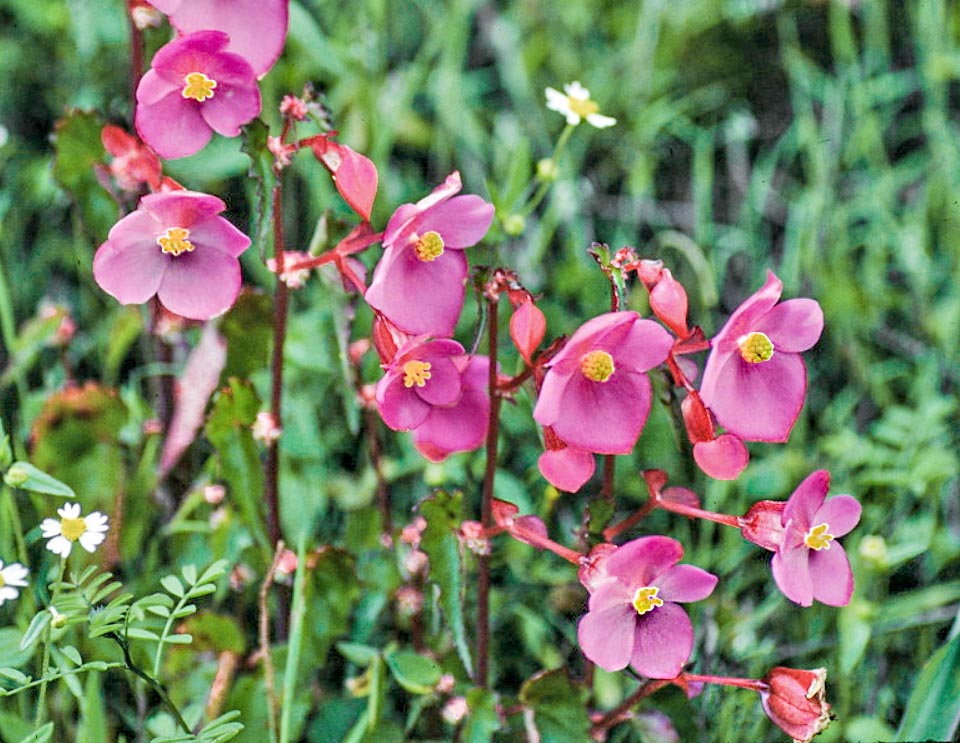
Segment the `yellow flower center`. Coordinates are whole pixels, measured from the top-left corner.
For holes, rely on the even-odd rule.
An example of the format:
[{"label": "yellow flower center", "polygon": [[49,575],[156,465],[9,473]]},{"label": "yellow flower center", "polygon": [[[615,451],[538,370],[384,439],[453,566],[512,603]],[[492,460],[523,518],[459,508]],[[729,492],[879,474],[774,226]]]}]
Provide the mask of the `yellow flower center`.
[{"label": "yellow flower center", "polygon": [[600,107],[592,100],[588,98],[584,99],[568,96],[569,106],[572,112],[585,119],[588,115],[597,113]]},{"label": "yellow flower center", "polygon": [[83,518],[63,518],[61,521],[61,535],[68,540],[73,542],[80,538],[86,530],[86,525]]},{"label": "yellow flower center", "polygon": [[652,586],[650,587],[642,587],[637,590],[633,599],[632,604],[639,615],[643,615],[657,607],[662,606],[664,602],[657,596],[659,589]]},{"label": "yellow flower center", "polygon": [[829,527],[825,522],[811,528],[806,535],[804,539],[805,545],[811,549],[818,551],[830,548],[830,543],[835,537],[827,531]]},{"label": "yellow flower center", "polygon": [[191,252],[196,248],[188,239],[190,233],[188,229],[176,227],[170,227],[162,235],[157,238],[157,243],[161,248],[163,253],[168,253],[177,256],[184,252]]},{"label": "yellow flower center", "polygon": [[435,231],[430,231],[418,237],[414,245],[414,249],[418,258],[422,261],[427,262],[433,261],[444,253],[444,242],[441,236]]},{"label": "yellow flower center", "polygon": [[431,377],[430,371],[431,367],[430,363],[417,360],[412,360],[407,362],[403,365],[404,377],[403,383],[406,388],[410,388],[415,385],[420,388],[423,388]]},{"label": "yellow flower center", "polygon": [[767,361],[773,356],[774,348],[772,341],[763,332],[753,332],[738,341],[740,352],[743,359],[749,363],[761,363]]},{"label": "yellow flower center", "polygon": [[186,75],[184,79],[185,83],[181,93],[182,97],[191,99],[202,102],[214,96],[214,90],[217,86],[217,82],[201,72],[191,72]]},{"label": "yellow flower center", "polygon": [[585,377],[593,381],[602,382],[606,382],[615,371],[615,366],[613,358],[608,352],[600,350],[595,350],[584,355],[581,359],[581,370]]},{"label": "yellow flower center", "polygon": [[0,588],[3,588],[6,584],[2,574],[2,572],[0,572]]}]

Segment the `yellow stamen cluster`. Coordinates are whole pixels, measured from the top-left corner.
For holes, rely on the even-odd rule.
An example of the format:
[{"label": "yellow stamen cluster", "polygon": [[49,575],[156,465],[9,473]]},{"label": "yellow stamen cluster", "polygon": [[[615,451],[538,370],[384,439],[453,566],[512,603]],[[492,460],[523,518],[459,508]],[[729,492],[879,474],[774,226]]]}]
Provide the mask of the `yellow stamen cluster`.
[{"label": "yellow stamen cluster", "polygon": [[811,549],[818,551],[826,549],[829,549],[831,541],[836,537],[828,532],[828,524],[822,523],[811,528],[806,535],[804,539],[804,544]]},{"label": "yellow stamen cluster", "polygon": [[178,256],[184,252],[192,252],[196,247],[188,240],[190,233],[188,229],[176,227],[170,227],[163,234],[157,238],[157,243],[161,248],[163,253],[168,253],[174,256]]},{"label": "yellow stamen cluster", "polygon": [[422,261],[427,262],[433,261],[444,253],[444,242],[441,236],[435,231],[429,231],[418,237],[414,245],[414,249],[418,258]]},{"label": "yellow stamen cluster", "polygon": [[2,588],[6,585],[2,573],[0,573],[0,588]]},{"label": "yellow stamen cluster", "polygon": [[588,98],[585,99],[572,96],[568,96],[569,106],[572,112],[583,118],[599,112],[599,106],[594,101]]},{"label": "yellow stamen cluster", "polygon": [[84,518],[63,518],[61,521],[61,535],[68,540],[72,542],[76,541],[83,535],[86,530],[86,524]]},{"label": "yellow stamen cluster", "polygon": [[430,363],[417,360],[412,360],[405,363],[402,368],[404,373],[403,383],[406,388],[410,388],[415,385],[420,388],[423,388],[431,377],[430,371],[431,367]]},{"label": "yellow stamen cluster", "polygon": [[639,615],[643,615],[657,607],[662,606],[664,602],[657,595],[660,590],[656,587],[642,587],[637,590],[631,603]]},{"label": "yellow stamen cluster", "polygon": [[181,92],[182,98],[191,99],[202,102],[214,96],[214,90],[217,86],[217,82],[201,72],[191,72],[186,75],[184,79],[185,84]]},{"label": "yellow stamen cluster", "polygon": [[772,341],[763,332],[753,332],[737,341],[742,358],[749,363],[761,363],[767,361],[773,356],[774,348]]},{"label": "yellow stamen cluster", "polygon": [[588,353],[583,356],[580,364],[583,375],[592,381],[605,382],[615,373],[615,366],[613,358],[608,352],[600,350],[596,350]]}]

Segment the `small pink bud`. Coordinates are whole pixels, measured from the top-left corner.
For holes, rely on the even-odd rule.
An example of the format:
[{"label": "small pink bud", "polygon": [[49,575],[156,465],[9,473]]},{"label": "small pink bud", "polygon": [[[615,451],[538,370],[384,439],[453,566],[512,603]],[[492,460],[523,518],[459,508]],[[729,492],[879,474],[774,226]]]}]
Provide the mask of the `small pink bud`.
[{"label": "small pink bud", "polygon": [[708,410],[702,401],[698,392],[691,390],[681,403],[681,409],[688,436],[693,445],[703,441],[709,441],[715,438],[713,421]]},{"label": "small pink bud", "polygon": [[402,530],[400,540],[415,547],[418,546],[423,532],[426,527],[426,520],[421,516],[417,516],[412,523],[405,525]]},{"label": "small pink bud", "polygon": [[144,435],[160,435],[163,431],[163,423],[158,419],[148,419],[143,422],[142,429]]},{"label": "small pink bud", "polygon": [[226,493],[225,487],[221,484],[212,484],[204,487],[203,492],[204,501],[212,505],[218,505],[224,500]]},{"label": "small pink bud", "polygon": [[279,574],[292,575],[296,570],[298,563],[298,559],[296,553],[288,549],[284,549],[276,563],[276,569]]},{"label": "small pink bud", "polygon": [[636,267],[637,273],[648,292],[653,290],[653,289],[659,281],[663,268],[663,262],[659,260],[642,259]]},{"label": "small pink bud", "polygon": [[365,338],[349,343],[348,350],[348,357],[352,365],[358,365],[366,353],[371,349],[372,345],[370,340]]},{"label": "small pink bud", "polygon": [[297,121],[302,121],[307,117],[308,111],[308,104],[302,99],[292,95],[285,95],[282,99],[279,107],[279,111],[282,116],[290,118]]},{"label": "small pink bud", "polygon": [[[301,269],[291,270],[292,266],[305,261],[311,257],[307,254],[299,251],[284,251],[284,270],[280,273],[279,278],[291,289],[299,289],[304,286],[310,274],[310,269]],[[276,259],[272,258],[267,260],[267,269],[274,273],[277,273],[277,264]]]},{"label": "small pink bud", "polygon": [[686,293],[682,285],[673,278],[669,269],[663,269],[657,284],[650,292],[649,299],[651,308],[656,316],[666,324],[678,337],[683,338],[688,334],[687,322],[688,302]]},{"label": "small pink bud", "polygon": [[783,544],[784,528],[782,522],[782,514],[787,502],[781,501],[759,501],[750,508],[745,516],[740,518],[741,532],[744,538],[768,550],[775,551]]},{"label": "small pink bud", "polygon": [[461,722],[469,712],[469,709],[465,698],[461,696],[457,696],[449,699],[441,711],[441,716],[448,724],[455,725]]},{"label": "small pink bud", "polygon": [[799,743],[807,743],[830,724],[831,718],[829,713],[831,706],[825,699],[826,669],[804,670],[776,666],[763,679],[770,689],[760,692],[762,706],[769,719]]},{"label": "small pink bud", "polygon": [[436,692],[442,694],[448,694],[452,692],[455,686],[455,679],[453,675],[449,674],[443,674],[440,679],[434,687]]},{"label": "small pink bud", "polygon": [[429,563],[429,559],[426,553],[418,549],[414,549],[407,554],[403,561],[404,568],[411,577],[425,572]]},{"label": "small pink bud", "polygon": [[486,535],[483,525],[477,521],[464,521],[461,525],[458,536],[466,548],[478,555],[482,556],[490,554],[490,542]]},{"label": "small pink bud", "polygon": [[282,430],[277,424],[275,416],[271,412],[265,411],[261,411],[257,416],[252,428],[253,438],[269,446],[280,437]]},{"label": "small pink bud", "polygon": [[510,332],[511,338],[526,363],[532,365],[532,356],[538,346],[543,339],[546,329],[546,320],[543,313],[529,297],[517,307],[510,319]]},{"label": "small pink bud", "polygon": [[414,616],[420,612],[423,606],[424,600],[423,593],[418,589],[408,585],[404,585],[397,589],[396,596],[396,603],[398,612],[403,616],[408,617]]}]

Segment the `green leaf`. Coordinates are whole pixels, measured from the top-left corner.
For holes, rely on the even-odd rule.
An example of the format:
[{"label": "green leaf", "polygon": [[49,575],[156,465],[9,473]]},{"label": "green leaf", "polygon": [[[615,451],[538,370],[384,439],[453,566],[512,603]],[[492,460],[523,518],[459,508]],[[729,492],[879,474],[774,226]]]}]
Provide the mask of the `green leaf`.
[{"label": "green leaf", "polygon": [[4,481],[9,486],[43,494],[54,495],[59,497],[75,499],[76,495],[72,488],[38,469],[28,462],[18,461],[13,463],[4,475]]},{"label": "green leaf", "polygon": [[524,683],[519,694],[522,703],[534,712],[533,723],[540,735],[541,743],[566,743],[570,741],[589,741],[590,721],[586,707],[587,694],[585,689],[571,680],[566,670],[561,669],[535,675]]},{"label": "green leaf", "polygon": [[29,682],[29,677],[17,669],[4,667],[0,667],[0,676],[11,680],[18,685],[22,685]]},{"label": "green leaf", "polygon": [[494,734],[500,729],[500,722],[496,707],[497,697],[493,692],[480,688],[474,688],[467,693],[466,697],[469,714],[463,729],[462,738],[463,743],[491,743]]},{"label": "green leaf", "polygon": [[160,638],[158,634],[152,631],[141,628],[133,627],[127,630],[126,637],[129,639],[134,639],[158,642]]},{"label": "green leaf", "polygon": [[35,644],[24,648],[20,648],[22,636],[18,629],[9,627],[0,629],[0,667],[8,667],[17,668],[22,666],[34,655]]},{"label": "green leaf", "polygon": [[167,575],[160,579],[160,582],[164,589],[177,598],[181,598],[185,595],[185,591],[183,585],[177,577],[173,575]]},{"label": "green leaf", "polygon": [[165,643],[187,645],[192,643],[193,639],[191,635],[187,634],[175,634],[171,635],[167,635],[165,639]]},{"label": "green leaf", "polygon": [[75,647],[68,645],[59,648],[63,655],[72,662],[75,666],[79,666],[83,664],[82,658],[79,652]]},{"label": "green leaf", "polygon": [[345,642],[338,642],[335,646],[338,651],[342,655],[348,660],[357,665],[363,667],[368,667],[379,654],[379,649],[359,643]]},{"label": "green leaf", "polygon": [[331,548],[324,548],[319,553],[316,565],[310,577],[313,597],[311,627],[313,636],[314,650],[318,657],[325,657],[334,640],[347,634],[350,629],[350,621],[354,608],[361,597],[361,588],[357,575],[356,562],[352,555],[342,550]]},{"label": "green leaf", "polygon": [[20,642],[20,650],[25,650],[33,647],[52,620],[52,614],[46,610],[42,610],[33,617],[29,625]]},{"label": "green leaf", "polygon": [[430,580],[440,587],[440,605],[452,632],[458,653],[468,673],[472,675],[472,665],[464,620],[462,561],[457,534],[462,518],[462,494],[439,491],[434,496],[421,502],[419,510],[428,523],[421,538],[421,547],[430,559]]},{"label": "green leaf", "polygon": [[896,740],[901,741],[928,740],[952,740],[960,724],[960,635],[957,635],[934,653],[924,666],[920,673],[907,705]]},{"label": "green leaf", "polygon": [[37,730],[32,734],[21,740],[20,743],[48,743],[52,738],[54,730],[54,722],[49,722]]},{"label": "green leaf", "polygon": [[251,162],[248,174],[256,183],[256,205],[252,210],[254,222],[252,232],[253,241],[256,245],[261,261],[265,261],[267,255],[273,255],[273,241],[272,224],[273,212],[272,193],[276,178],[273,170],[274,156],[269,150],[267,144],[269,129],[265,123],[259,118],[242,127],[242,142],[241,151],[249,157]]},{"label": "green leaf", "polygon": [[433,691],[442,674],[440,666],[432,659],[410,650],[397,650],[385,654],[385,659],[390,672],[401,687],[414,694],[427,694]]},{"label": "green leaf", "polygon": [[188,585],[192,586],[196,585],[198,576],[197,569],[195,565],[190,564],[183,567],[181,571],[184,580]]}]

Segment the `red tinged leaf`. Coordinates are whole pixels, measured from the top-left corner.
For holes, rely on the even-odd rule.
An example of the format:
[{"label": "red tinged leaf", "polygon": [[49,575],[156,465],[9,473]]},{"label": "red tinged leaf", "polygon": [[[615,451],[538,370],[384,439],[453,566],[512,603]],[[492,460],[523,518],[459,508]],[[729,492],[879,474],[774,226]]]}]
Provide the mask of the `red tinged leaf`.
[{"label": "red tinged leaf", "polygon": [[516,308],[510,320],[510,332],[512,340],[526,363],[532,366],[532,355],[544,337],[546,329],[546,322],[544,314],[535,305],[529,297]]}]

